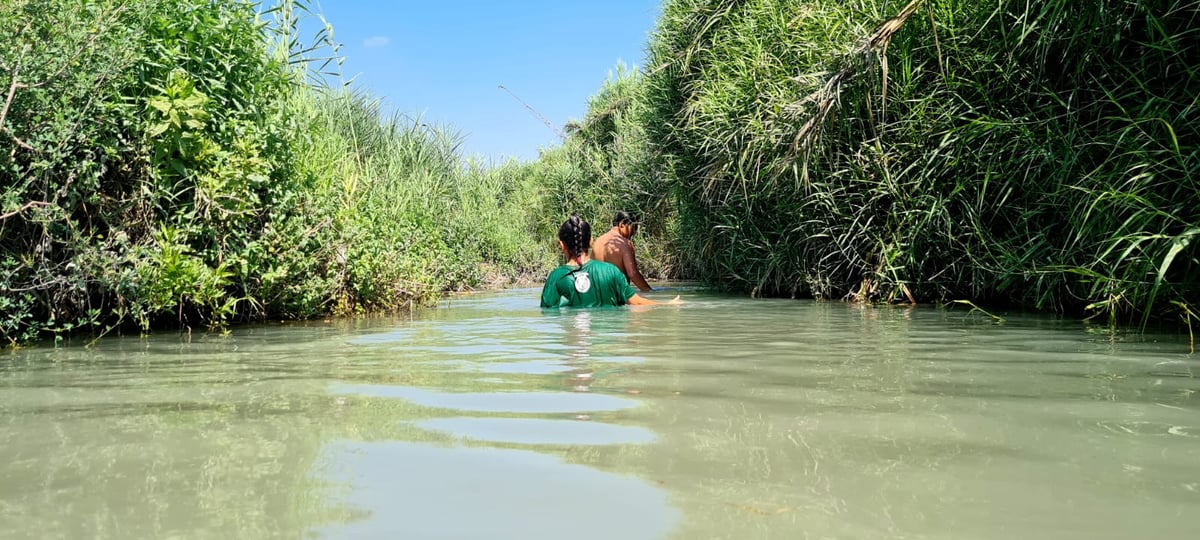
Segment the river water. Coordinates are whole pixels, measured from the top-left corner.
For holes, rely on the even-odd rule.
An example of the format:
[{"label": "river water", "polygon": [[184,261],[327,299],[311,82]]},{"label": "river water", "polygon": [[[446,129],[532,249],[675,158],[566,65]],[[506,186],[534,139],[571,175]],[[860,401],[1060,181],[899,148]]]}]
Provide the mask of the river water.
[{"label": "river water", "polygon": [[31,348],[0,354],[0,538],[16,538],[804,539],[1200,539],[1200,363],[1184,335],[1115,335],[1078,322],[1015,314],[1002,322],[962,309],[863,306],[833,302],[749,299],[676,286],[686,305],[548,312],[537,309],[537,289],[461,296],[407,318],[297,323],[236,328],[231,334],[106,338],[93,347]]}]

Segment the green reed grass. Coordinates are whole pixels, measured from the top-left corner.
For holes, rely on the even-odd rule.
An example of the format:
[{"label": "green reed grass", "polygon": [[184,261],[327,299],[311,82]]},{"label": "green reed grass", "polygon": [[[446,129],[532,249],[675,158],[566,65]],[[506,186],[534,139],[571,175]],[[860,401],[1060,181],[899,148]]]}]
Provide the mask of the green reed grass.
[{"label": "green reed grass", "polygon": [[[1076,313],[1101,312],[1115,322],[1173,318],[1173,310],[1196,306],[1199,260],[1194,242],[1200,217],[1196,109],[1200,88],[1193,59],[1200,53],[1200,3],[1193,0],[1003,3],[974,0],[858,1],[682,0],[667,2],[649,46],[648,69],[625,83],[630,122],[603,139],[636,141],[632,149],[598,145],[605,163],[633,160],[631,180],[659,193],[661,219],[672,223],[667,240],[689,264],[675,269],[757,294],[918,301],[958,299]],[[589,116],[605,110],[594,103]],[[596,140],[581,129],[580,139]]]},{"label": "green reed grass", "polygon": [[432,303],[441,293],[541,273],[555,261],[535,217],[542,213],[538,176],[518,164],[483,165],[460,154],[461,137],[453,130],[386,110],[376,98],[338,81],[338,46],[327,24],[308,45],[300,34],[301,19],[315,15],[306,2],[283,0],[270,6],[245,1],[155,0],[132,6],[115,1],[20,0],[0,6],[0,33],[14,38],[0,42],[0,75],[10,82],[0,129],[0,336],[11,345],[88,329],[222,326],[236,320],[392,311]]}]

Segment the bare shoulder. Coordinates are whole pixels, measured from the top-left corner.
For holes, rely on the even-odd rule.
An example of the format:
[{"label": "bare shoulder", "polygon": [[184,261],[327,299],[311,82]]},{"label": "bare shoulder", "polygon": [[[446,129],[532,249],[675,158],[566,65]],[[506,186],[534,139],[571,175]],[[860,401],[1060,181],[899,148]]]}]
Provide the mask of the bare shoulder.
[{"label": "bare shoulder", "polygon": [[606,253],[625,250],[629,247],[626,239],[618,233],[610,230],[596,239],[593,249],[602,253]]},{"label": "bare shoulder", "polygon": [[615,231],[610,231],[601,237],[606,245],[611,248],[621,250],[625,250],[631,247],[630,241],[619,233]]},{"label": "bare shoulder", "polygon": [[620,241],[625,239],[620,233],[615,230],[609,230],[602,234],[598,239],[610,241]]}]

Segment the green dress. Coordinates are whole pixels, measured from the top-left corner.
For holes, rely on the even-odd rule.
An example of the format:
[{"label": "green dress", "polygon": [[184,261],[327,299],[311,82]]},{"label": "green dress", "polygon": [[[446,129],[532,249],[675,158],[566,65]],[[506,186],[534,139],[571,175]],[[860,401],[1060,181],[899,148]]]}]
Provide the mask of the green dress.
[{"label": "green dress", "polygon": [[551,272],[547,279],[542,292],[541,307],[548,308],[569,306],[576,307],[618,306],[625,304],[636,292],[624,274],[614,265],[603,261],[589,260],[579,267],[564,264]]}]

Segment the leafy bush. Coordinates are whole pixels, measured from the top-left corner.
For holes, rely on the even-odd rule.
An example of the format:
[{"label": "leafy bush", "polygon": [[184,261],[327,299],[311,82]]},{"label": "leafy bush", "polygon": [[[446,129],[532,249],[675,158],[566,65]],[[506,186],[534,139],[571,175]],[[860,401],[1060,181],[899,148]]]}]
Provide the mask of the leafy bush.
[{"label": "leafy bush", "polygon": [[539,271],[550,263],[549,252],[527,227],[538,207],[525,204],[537,190],[519,166],[483,169],[462,159],[454,132],[380,111],[377,101],[353,89],[328,89],[312,51],[321,50],[336,58],[336,47],[322,31],[314,48],[296,37],[305,4],[284,0],[267,10],[250,1],[148,0],[131,5],[113,0],[20,0],[0,5],[0,34],[16,37],[0,41],[0,74],[15,82],[0,119],[0,336],[14,344],[86,328],[116,329],[132,323],[143,331],[160,326],[220,326],[235,320],[392,310],[430,303],[443,291],[473,286],[485,278]]}]

